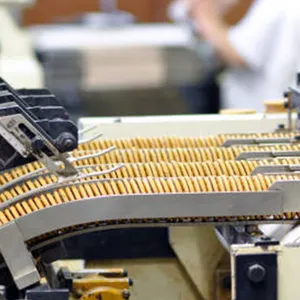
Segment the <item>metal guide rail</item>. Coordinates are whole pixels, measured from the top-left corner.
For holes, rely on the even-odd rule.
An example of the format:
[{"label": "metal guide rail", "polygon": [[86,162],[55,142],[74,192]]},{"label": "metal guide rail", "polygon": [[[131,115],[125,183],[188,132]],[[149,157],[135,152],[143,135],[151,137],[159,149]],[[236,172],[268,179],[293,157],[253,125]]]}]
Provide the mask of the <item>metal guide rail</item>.
[{"label": "metal guide rail", "polygon": [[[88,230],[104,229],[108,226],[114,228],[119,226],[150,225],[169,226],[173,224],[202,224],[209,223],[213,224],[232,223],[249,224],[263,222],[295,221],[299,219],[300,205],[298,198],[300,186],[298,181],[281,181],[273,184],[268,191],[258,192],[235,192],[160,194],[143,194],[110,196],[73,201],[49,207],[21,217],[0,227],[0,249],[4,259],[19,289],[25,288],[39,280],[39,276],[34,263],[31,258],[31,254],[26,243],[35,250],[39,248],[39,243],[43,240],[42,246],[54,239],[62,239],[72,232],[78,234]],[[13,233],[15,239],[10,239]]]}]

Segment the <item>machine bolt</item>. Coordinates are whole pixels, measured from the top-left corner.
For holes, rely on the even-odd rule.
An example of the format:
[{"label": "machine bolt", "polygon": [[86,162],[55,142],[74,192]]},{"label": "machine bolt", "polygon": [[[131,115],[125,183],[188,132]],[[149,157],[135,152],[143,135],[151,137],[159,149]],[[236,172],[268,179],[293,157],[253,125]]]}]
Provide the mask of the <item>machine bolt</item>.
[{"label": "machine bolt", "polygon": [[128,290],[124,290],[122,294],[124,300],[125,299],[126,300],[130,298],[130,292]]},{"label": "machine bolt", "polygon": [[69,149],[67,148],[71,148],[74,143],[72,139],[69,138],[64,140],[63,147]]},{"label": "machine bolt", "polygon": [[262,265],[258,264],[252,264],[248,269],[247,275],[248,275],[249,280],[250,280],[254,283],[258,283],[263,282],[266,276],[266,270]]},{"label": "machine bolt", "polygon": [[39,138],[35,137],[32,141],[32,149],[35,151],[41,151],[45,145],[43,140]]},{"label": "machine bolt", "polygon": [[58,148],[61,152],[65,152],[73,150],[73,149],[76,145],[76,143],[77,143],[75,138],[73,135],[66,133],[62,133],[56,140],[56,144]]}]

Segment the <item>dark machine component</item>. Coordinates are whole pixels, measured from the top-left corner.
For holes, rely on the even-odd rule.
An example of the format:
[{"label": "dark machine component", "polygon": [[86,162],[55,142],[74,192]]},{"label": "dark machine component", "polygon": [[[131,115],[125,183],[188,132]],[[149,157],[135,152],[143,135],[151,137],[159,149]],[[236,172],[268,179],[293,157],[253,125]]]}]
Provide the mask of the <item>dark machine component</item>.
[{"label": "dark machine component", "polygon": [[277,300],[277,253],[267,253],[265,254],[253,254],[237,255],[235,259],[235,268],[236,291],[235,289],[236,296],[236,300]]},{"label": "dark machine component", "polygon": [[69,300],[69,290],[65,289],[55,290],[53,289],[49,290],[28,290],[26,293],[26,300]]},{"label": "dark machine component", "polygon": [[[78,130],[75,124],[69,120],[69,116],[64,107],[62,107],[57,98],[46,89],[28,90],[15,90],[6,82],[0,78],[0,145],[1,149],[0,160],[0,171],[18,166],[36,160],[43,153],[50,157],[74,150],[78,145]],[[26,147],[22,147],[22,143],[26,145]]]},{"label": "dark machine component", "polygon": [[[75,236],[59,242],[46,246],[42,249],[37,250],[33,252],[34,257],[40,257],[42,261],[49,264],[60,259],[75,259],[98,260],[121,259],[134,259],[157,258],[172,258],[176,256],[172,249],[169,242],[168,228],[123,228],[125,229],[113,230],[108,230],[97,232],[93,232],[82,235]],[[101,246],[101,251],[94,245],[96,244]],[[122,252],[118,250],[122,248]]]}]

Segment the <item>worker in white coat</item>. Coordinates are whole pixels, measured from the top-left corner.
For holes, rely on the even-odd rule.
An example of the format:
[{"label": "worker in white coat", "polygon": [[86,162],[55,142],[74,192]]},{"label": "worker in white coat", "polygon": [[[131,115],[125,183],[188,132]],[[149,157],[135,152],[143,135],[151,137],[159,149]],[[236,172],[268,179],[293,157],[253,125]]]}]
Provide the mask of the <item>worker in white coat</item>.
[{"label": "worker in white coat", "polygon": [[281,99],[284,91],[293,83],[300,68],[300,0],[254,0],[249,10],[239,23],[232,27],[228,27],[223,20],[219,5],[224,3],[228,4],[228,0],[187,0],[180,2],[193,20],[196,29],[200,36],[212,46],[216,54],[225,65],[226,70],[220,81],[221,89],[222,108],[253,108],[259,111],[263,110],[263,100]]}]

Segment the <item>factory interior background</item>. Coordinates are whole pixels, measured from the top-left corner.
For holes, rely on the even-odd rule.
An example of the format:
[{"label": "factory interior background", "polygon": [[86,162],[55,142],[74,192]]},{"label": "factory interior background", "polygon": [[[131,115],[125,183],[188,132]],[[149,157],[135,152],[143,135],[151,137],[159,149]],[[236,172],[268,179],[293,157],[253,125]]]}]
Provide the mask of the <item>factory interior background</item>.
[{"label": "factory interior background", "polygon": [[[173,18],[170,12],[171,0],[109,1],[85,0],[42,0],[20,10],[16,9],[15,15],[19,23],[27,29],[33,38],[35,52],[42,67],[44,83],[68,108],[75,119],[81,116],[158,115],[201,113],[219,113],[219,100],[214,100],[199,107],[193,104],[201,96],[200,87],[206,84],[214,97],[219,93],[210,78],[214,65],[213,61],[208,63],[206,53],[210,51],[208,45],[202,44],[192,34],[188,25]],[[223,17],[228,24],[236,24],[248,8],[250,1],[245,0],[232,11]]]}]

